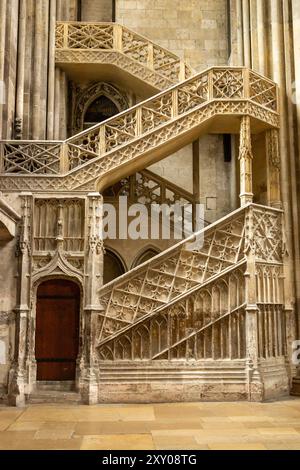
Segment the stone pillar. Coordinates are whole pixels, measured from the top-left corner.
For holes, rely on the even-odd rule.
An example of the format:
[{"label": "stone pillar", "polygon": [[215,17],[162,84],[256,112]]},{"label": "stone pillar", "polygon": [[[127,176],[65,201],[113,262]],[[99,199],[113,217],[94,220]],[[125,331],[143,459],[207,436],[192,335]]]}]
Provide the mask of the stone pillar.
[{"label": "stone pillar", "polygon": [[249,68],[251,68],[252,64],[251,55],[251,46],[250,25],[250,15],[249,0],[242,0],[243,20],[243,32],[244,54],[244,65]]},{"label": "stone pillar", "polygon": [[241,207],[249,203],[253,202],[252,181],[252,161],[253,157],[252,153],[251,134],[251,124],[249,116],[244,116],[241,118],[240,135],[239,160],[240,162],[240,199]]},{"label": "stone pillar", "polygon": [[81,374],[80,385],[80,391],[84,402],[88,404],[94,404],[98,402],[98,368],[96,350],[95,348],[97,339],[96,335],[99,315],[104,310],[99,302],[98,293],[99,288],[103,285],[103,261],[104,251],[103,242],[101,234],[102,224],[103,198],[99,193],[91,193],[87,195],[86,206],[86,231],[87,235],[85,251],[85,275],[84,298],[84,323],[83,346],[82,357],[80,363]]},{"label": "stone pillar", "polygon": [[50,14],[49,23],[49,51],[48,86],[48,93],[47,116],[47,139],[52,140],[54,139],[54,117],[55,95],[55,38],[56,16],[56,0],[50,0],[50,9],[49,16]]},{"label": "stone pillar", "polygon": [[259,54],[257,49],[255,52],[255,55],[257,58],[259,65],[259,71],[262,75],[266,75],[267,71],[266,60],[266,53],[267,49],[266,32],[267,30],[265,22],[265,12],[266,4],[265,0],[257,0],[257,35],[258,41],[257,41],[259,49]]},{"label": "stone pillar", "polygon": [[197,215],[196,205],[200,203],[200,160],[199,143],[199,139],[197,139],[197,140],[193,142],[193,165],[192,169],[193,171],[193,215],[192,213],[193,219],[192,223],[193,229],[195,231],[197,227],[197,223],[196,219]]},{"label": "stone pillar", "polygon": [[26,35],[26,0],[20,0],[19,5],[19,18],[18,41],[17,70],[17,83],[16,102],[15,125],[14,134],[14,138],[18,139],[22,139],[23,131],[23,123],[24,101],[24,91],[25,69],[25,57]]},{"label": "stone pillar", "polygon": [[266,132],[266,146],[267,180],[268,204],[273,207],[281,209],[281,196],[280,173],[280,162],[279,139],[279,132],[277,129],[273,129]]},{"label": "stone pillar", "polygon": [[19,272],[18,275],[17,306],[15,310],[16,316],[15,341],[15,352],[13,364],[9,374],[8,394],[9,404],[17,406],[25,406],[25,399],[27,379],[26,363],[28,330],[30,306],[30,276],[31,254],[32,249],[31,242],[31,225],[32,203],[32,193],[20,193],[23,201],[22,208],[22,214],[21,231],[17,251]]},{"label": "stone pillar", "polygon": [[237,35],[237,65],[242,66],[244,65],[244,56],[243,35],[243,25],[242,4],[242,0],[236,0],[236,7]]},{"label": "stone pillar", "polygon": [[246,350],[247,366],[248,388],[248,401],[261,401],[263,398],[263,386],[260,375],[259,370],[258,345],[258,341],[257,318],[258,314],[257,297],[256,276],[255,249],[253,227],[253,208],[251,205],[247,210],[245,224],[246,229],[245,238],[245,252],[247,260],[247,265],[245,275],[245,299],[246,305],[245,309],[246,313]]},{"label": "stone pillar", "polygon": [[59,140],[60,138],[60,98],[61,100],[60,93],[60,79],[61,73],[63,73],[59,68],[55,68],[55,80],[54,101],[54,111],[55,115],[54,124],[54,140]]},{"label": "stone pillar", "polygon": [[[293,93],[293,102],[295,105],[297,116],[297,121],[295,127],[295,132],[299,150],[300,146],[300,3],[296,0],[292,0],[291,5],[292,9],[291,13],[293,20],[293,52],[295,79]],[[295,275],[297,315],[297,339],[300,339],[300,258],[299,225],[300,205],[294,197],[293,204],[293,219],[297,214],[298,224],[295,220],[294,229],[295,251]],[[291,394],[300,396],[300,365],[297,368],[297,375],[293,378]],[[297,173],[293,176],[297,179]],[[284,8],[288,7],[285,3]],[[298,192],[299,190],[299,184],[298,186]]]},{"label": "stone pillar", "polygon": [[[293,134],[294,115],[294,108],[290,108],[291,100],[286,97],[291,95],[291,91],[287,89],[287,77],[294,79],[293,75],[290,71],[289,57],[291,57],[291,51],[287,50],[288,40],[290,36],[286,30],[290,28],[290,12],[286,9],[290,3],[277,0],[272,0],[270,5],[271,45],[273,73],[273,80],[279,84],[280,135],[281,175],[282,202],[284,211],[286,245],[289,256],[286,256],[285,263],[285,272],[287,276],[284,281],[285,289],[285,300],[286,310],[290,318],[296,315],[295,304],[297,305],[298,315],[300,310],[299,249],[299,213],[296,208],[298,204],[296,163],[293,159],[295,140],[290,138]],[[297,20],[299,25],[299,15],[297,19],[295,2],[292,2],[294,27],[293,31],[297,30]],[[297,86],[297,59],[295,62],[295,77]],[[296,47],[294,51],[297,56],[297,43],[296,41],[293,46]],[[298,336],[299,338],[300,325],[298,322]],[[297,39],[297,32],[294,38]],[[286,19],[284,24],[284,14]]]},{"label": "stone pillar", "polygon": [[33,78],[33,110],[32,123],[33,129],[32,134],[34,140],[42,138],[40,137],[42,123],[41,120],[41,95],[42,79],[42,75],[43,33],[43,23],[42,4],[42,0],[36,0],[35,5],[35,38],[34,45]]},{"label": "stone pillar", "polygon": [[6,8],[6,0],[2,0],[0,3],[0,140],[2,137],[2,118],[4,103],[5,94],[4,83],[4,68],[5,48],[5,43],[6,21],[6,14],[5,16]]}]

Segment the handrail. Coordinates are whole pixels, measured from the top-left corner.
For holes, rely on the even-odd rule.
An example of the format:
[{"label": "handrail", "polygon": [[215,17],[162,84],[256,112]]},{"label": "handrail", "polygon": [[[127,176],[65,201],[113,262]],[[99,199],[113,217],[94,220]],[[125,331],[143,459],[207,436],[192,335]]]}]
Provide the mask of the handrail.
[{"label": "handrail", "polygon": [[[118,52],[163,76],[172,82],[183,80],[194,74],[193,69],[175,54],[145,37],[118,23],[100,22],[60,22],[56,22],[56,42],[57,62],[63,61],[61,53],[64,55],[72,52],[72,59],[77,51],[81,59],[82,51],[102,52]],[[88,55],[81,60],[89,61]]]},{"label": "handrail", "polygon": [[[187,133],[211,116],[226,114],[233,115],[248,114],[275,128],[278,124],[277,84],[244,67],[212,67],[142,102],[123,112],[69,138],[62,142],[24,141],[3,142],[0,146],[0,174],[8,176],[12,173],[15,177],[24,176],[43,176],[43,182],[34,181],[38,185],[57,185],[62,188],[69,182],[72,187],[78,187],[90,179],[102,178],[115,168],[136,158],[137,154],[143,153],[148,149],[174,138],[181,133]],[[91,173],[91,164],[95,161],[94,171]],[[47,183],[45,179],[49,174],[51,178]],[[158,143],[154,138],[155,134],[158,138]],[[113,153],[118,152],[117,158]],[[16,178],[14,185],[18,183]]]}]

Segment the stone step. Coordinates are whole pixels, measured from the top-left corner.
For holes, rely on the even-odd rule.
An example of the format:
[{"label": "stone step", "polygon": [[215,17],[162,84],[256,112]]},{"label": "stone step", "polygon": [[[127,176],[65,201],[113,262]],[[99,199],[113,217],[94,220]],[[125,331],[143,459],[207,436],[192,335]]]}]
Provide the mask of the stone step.
[{"label": "stone step", "polygon": [[74,392],[75,390],[75,381],[37,381],[36,384],[36,389],[39,391],[55,391]]},{"label": "stone step", "polygon": [[46,390],[37,390],[29,395],[27,402],[31,404],[50,403],[61,403],[65,404],[68,403],[72,404],[81,403],[81,397],[79,393],[75,392],[68,391]]}]

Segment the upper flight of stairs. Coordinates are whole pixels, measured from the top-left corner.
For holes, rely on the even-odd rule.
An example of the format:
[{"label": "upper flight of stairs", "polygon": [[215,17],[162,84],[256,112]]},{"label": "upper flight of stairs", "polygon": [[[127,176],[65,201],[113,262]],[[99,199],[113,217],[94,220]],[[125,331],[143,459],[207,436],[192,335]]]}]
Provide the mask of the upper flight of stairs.
[{"label": "upper flight of stairs", "polygon": [[205,71],[105,121],[63,142],[17,141],[1,143],[1,159],[0,184],[3,190],[64,191],[100,191],[117,181],[166,157],[194,140],[202,134],[207,132],[228,133],[239,133],[240,117],[248,114],[252,119],[252,133],[258,132],[269,128],[278,127],[277,88],[273,82],[246,68],[216,67]]},{"label": "upper flight of stairs", "polygon": [[91,71],[94,78],[97,73],[99,79],[117,81],[119,75],[115,73],[117,69],[121,70],[123,83],[129,81],[130,88],[148,88],[152,94],[156,91],[166,89],[175,84],[192,76],[194,72],[190,66],[173,53],[139,34],[118,23],[59,22],[56,28],[56,52],[55,57],[56,65],[65,70],[68,75],[75,78],[82,72],[86,74]]},{"label": "upper flight of stairs", "polygon": [[151,77],[157,77],[152,93],[158,90],[167,89],[121,113],[64,141],[2,141],[0,148],[0,185],[3,190],[62,191],[101,191],[109,185],[166,157],[205,133],[239,133],[241,116],[247,115],[251,117],[251,133],[279,126],[277,88],[274,82],[244,67],[214,67],[193,76],[193,70],[174,54],[120,25],[108,23],[79,23],[58,23],[56,33],[56,64],[62,66],[66,62],[76,70],[79,63],[84,65],[83,69],[87,75],[87,61],[92,64],[93,70],[98,65],[100,70],[114,70],[114,76],[125,80],[123,73],[128,71],[128,63],[135,65],[131,69],[132,77],[137,77],[146,87],[147,80],[141,70],[147,70]]}]

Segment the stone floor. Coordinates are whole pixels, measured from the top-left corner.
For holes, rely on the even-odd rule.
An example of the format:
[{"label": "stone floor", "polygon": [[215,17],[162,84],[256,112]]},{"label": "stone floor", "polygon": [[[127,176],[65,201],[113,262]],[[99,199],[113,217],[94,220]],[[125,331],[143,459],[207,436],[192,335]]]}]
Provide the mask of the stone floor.
[{"label": "stone floor", "polygon": [[0,449],[86,449],[135,449],[249,449],[300,449],[300,398],[289,398],[280,401],[264,403],[218,403],[212,402],[142,405],[100,405],[96,406],[70,405],[30,405],[23,409],[0,406]]}]

